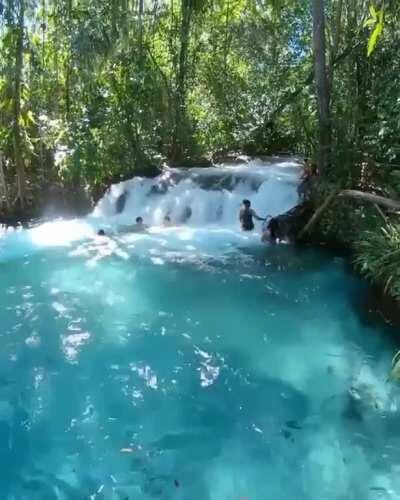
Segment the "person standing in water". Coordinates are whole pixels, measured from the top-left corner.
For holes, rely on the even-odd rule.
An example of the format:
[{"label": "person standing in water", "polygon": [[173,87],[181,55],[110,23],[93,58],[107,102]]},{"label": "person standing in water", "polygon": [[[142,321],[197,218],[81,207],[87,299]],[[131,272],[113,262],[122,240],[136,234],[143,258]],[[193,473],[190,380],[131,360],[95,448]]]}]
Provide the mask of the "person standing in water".
[{"label": "person standing in water", "polygon": [[170,227],[172,225],[170,216],[168,215],[166,215],[163,219],[163,227]]},{"label": "person standing in water", "polygon": [[243,199],[242,206],[239,213],[239,219],[241,226],[242,230],[246,231],[250,231],[254,229],[254,225],[253,218],[257,220],[264,221],[265,219],[257,215],[255,211],[251,207],[251,202],[247,199]]},{"label": "person standing in water", "polygon": [[276,243],[278,238],[278,234],[279,224],[277,218],[272,216],[268,215],[265,220],[264,224],[263,224],[261,241],[264,243]]},{"label": "person standing in water", "polygon": [[143,218],[139,216],[139,217],[136,218],[135,222],[136,223],[129,227],[129,231],[134,232],[145,232],[148,228],[148,226],[143,222]]}]

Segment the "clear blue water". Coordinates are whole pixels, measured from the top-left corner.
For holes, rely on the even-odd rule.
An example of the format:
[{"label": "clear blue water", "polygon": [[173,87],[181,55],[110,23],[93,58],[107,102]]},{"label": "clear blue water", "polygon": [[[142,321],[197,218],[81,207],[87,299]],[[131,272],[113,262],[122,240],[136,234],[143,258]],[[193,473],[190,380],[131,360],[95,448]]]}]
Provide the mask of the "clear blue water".
[{"label": "clear blue water", "polygon": [[382,323],[369,324],[361,310],[367,287],[347,272],[343,259],[311,250],[297,251],[285,246],[237,252],[224,259],[150,259],[144,255],[101,255],[59,248],[0,263],[0,462],[0,499],[108,499],[273,500],[288,499],[311,500],[400,498],[400,424],[396,388],[385,382],[395,347],[391,329]]}]

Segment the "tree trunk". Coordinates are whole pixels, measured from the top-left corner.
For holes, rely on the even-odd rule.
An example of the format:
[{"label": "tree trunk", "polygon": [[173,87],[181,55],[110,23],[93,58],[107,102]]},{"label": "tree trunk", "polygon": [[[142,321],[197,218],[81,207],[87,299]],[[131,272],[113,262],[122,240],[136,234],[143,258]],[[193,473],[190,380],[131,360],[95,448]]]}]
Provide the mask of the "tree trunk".
[{"label": "tree trunk", "polygon": [[331,204],[334,200],[338,192],[333,191],[316,210],[311,218],[299,233],[298,238],[300,240],[308,233],[309,233],[319,220],[325,211]]},{"label": "tree trunk", "polygon": [[183,145],[184,121],[186,114],[186,87],[187,65],[187,59],[189,44],[189,39],[191,24],[192,12],[190,0],[181,0],[181,18],[180,41],[180,49],[176,80],[175,113],[175,121],[172,142],[171,159],[176,160],[182,156],[183,152]]},{"label": "tree trunk", "polygon": [[400,201],[388,198],[378,195],[371,193],[355,190],[347,189],[349,190],[344,190],[339,193],[339,197],[345,197],[359,200],[364,201],[378,205],[390,210],[396,211],[400,211]]},{"label": "tree trunk", "polygon": [[17,179],[17,200],[23,209],[26,199],[26,180],[24,162],[21,147],[22,147],[20,123],[21,113],[21,87],[23,63],[23,48],[24,26],[24,17],[25,9],[24,0],[19,0],[19,6],[18,21],[16,34],[15,57],[14,95],[13,110],[13,135],[14,157]]},{"label": "tree trunk", "polygon": [[68,53],[66,57],[65,65],[64,69],[65,73],[65,117],[68,124],[69,124],[70,120],[71,105],[70,86],[71,77],[72,55],[71,37],[72,17],[72,0],[68,0],[67,6],[68,26],[68,31],[67,29],[69,44],[68,49]]},{"label": "tree trunk", "polygon": [[313,36],[314,58],[315,80],[317,99],[319,129],[318,152],[318,159],[319,173],[323,175],[329,163],[330,156],[331,136],[331,132],[329,108],[329,87],[326,63],[325,15],[323,0],[313,0]]},{"label": "tree trunk", "polygon": [[143,20],[144,4],[144,0],[139,0],[139,52],[139,66],[140,70],[142,70],[143,60]]},{"label": "tree trunk", "polygon": [[70,55],[68,55],[68,61],[66,62],[65,69],[65,113],[66,121],[69,122],[70,120]]},{"label": "tree trunk", "polygon": [[329,91],[330,93],[333,85],[334,68],[335,64],[334,63],[338,53],[339,45],[341,38],[342,13],[343,11],[343,0],[337,0],[336,11],[333,17],[334,17],[331,28],[332,38],[329,49],[329,75],[328,79]]},{"label": "tree trunk", "polygon": [[1,152],[0,155],[0,212],[2,209],[4,205],[8,210],[10,207],[9,200],[8,198],[7,185],[4,172],[3,161],[3,156]]},{"label": "tree trunk", "polygon": [[223,59],[224,63],[224,72],[227,72],[227,63],[229,51],[230,47],[229,48],[230,42],[230,29],[229,25],[230,19],[230,4],[229,0],[227,0],[226,3],[225,24],[224,45]]}]

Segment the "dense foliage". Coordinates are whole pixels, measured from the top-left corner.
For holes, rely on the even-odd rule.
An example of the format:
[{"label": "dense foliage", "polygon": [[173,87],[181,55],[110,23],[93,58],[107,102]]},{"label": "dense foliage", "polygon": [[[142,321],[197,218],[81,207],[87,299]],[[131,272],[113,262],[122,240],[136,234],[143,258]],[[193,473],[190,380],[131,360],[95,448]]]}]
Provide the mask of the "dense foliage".
[{"label": "dense foliage", "polygon": [[364,233],[364,238],[358,242],[358,256],[356,261],[362,272],[368,277],[373,280],[378,280],[385,286],[385,290],[390,292],[392,296],[400,297],[400,231],[398,225],[387,224],[379,230],[372,231],[370,230]]},{"label": "dense foliage", "polygon": [[[226,150],[268,151],[289,149],[314,154],[317,122],[313,83],[312,48],[312,10],[310,1],[258,0],[172,0],[166,3],[157,1],[101,0],[4,0],[1,6],[0,73],[0,142],[6,179],[10,185],[9,202],[18,194],[20,202],[47,183],[57,181],[90,186],[106,182],[115,175],[156,164],[162,159],[182,160]],[[362,154],[389,165],[398,160],[397,135],[399,130],[398,115],[399,44],[398,13],[395,5],[386,7],[386,24],[377,51],[367,58],[367,43],[372,21],[366,0],[333,0],[326,3],[328,68],[331,93],[332,125],[334,132],[333,158],[341,176],[358,163]],[[13,184],[15,172],[21,178]]]},{"label": "dense foliage", "polygon": [[279,139],[295,146],[292,136],[298,127],[286,114],[275,117],[282,122],[281,134],[272,132],[275,119],[269,123],[270,116],[286,91],[298,85],[310,65],[310,6],[281,5],[277,3],[240,0],[174,0],[166,3],[122,0],[69,0],[61,1],[3,0],[1,16],[0,104],[2,111],[0,125],[0,149],[3,153],[5,176],[12,190],[7,199],[11,201],[17,195],[20,203],[48,182],[65,182],[91,186],[107,182],[116,175],[153,165],[165,158],[178,161],[222,150],[249,148],[255,150]]}]

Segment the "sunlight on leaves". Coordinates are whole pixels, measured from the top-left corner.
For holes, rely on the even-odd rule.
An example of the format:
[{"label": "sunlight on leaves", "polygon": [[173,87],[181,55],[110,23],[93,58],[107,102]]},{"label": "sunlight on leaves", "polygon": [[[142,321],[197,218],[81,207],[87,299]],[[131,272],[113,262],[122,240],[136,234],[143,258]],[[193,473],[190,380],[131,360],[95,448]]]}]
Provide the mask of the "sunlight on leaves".
[{"label": "sunlight on leaves", "polygon": [[363,24],[364,28],[370,28],[374,27],[368,41],[367,53],[368,57],[371,55],[374,50],[379,39],[382,34],[384,25],[384,13],[383,9],[377,10],[372,4],[369,8],[370,16]]},{"label": "sunlight on leaves", "polygon": [[391,380],[399,380],[400,378],[400,351],[398,351],[393,358],[392,363],[392,368],[388,378]]}]

